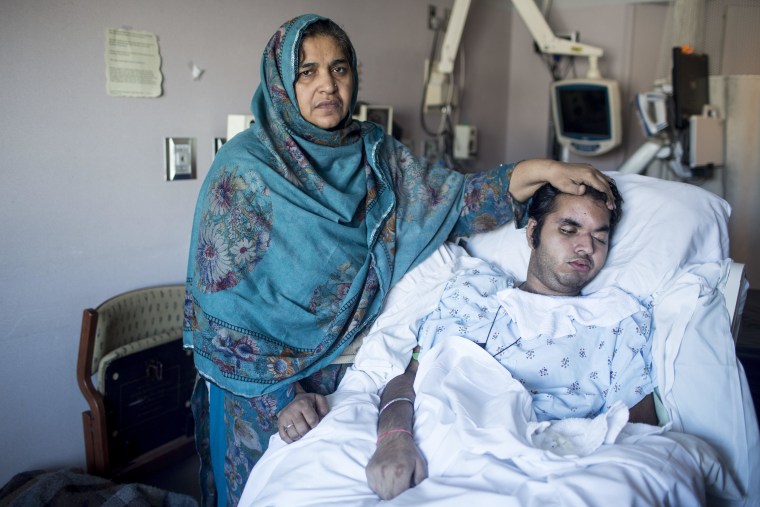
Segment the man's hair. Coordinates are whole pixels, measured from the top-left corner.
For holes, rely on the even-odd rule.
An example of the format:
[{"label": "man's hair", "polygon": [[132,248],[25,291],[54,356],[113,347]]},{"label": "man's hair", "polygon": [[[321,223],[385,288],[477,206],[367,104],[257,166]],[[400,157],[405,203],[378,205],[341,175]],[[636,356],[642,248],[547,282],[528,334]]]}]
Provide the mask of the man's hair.
[{"label": "man's hair", "polygon": [[301,45],[303,40],[309,37],[322,36],[328,36],[334,39],[348,61],[352,62],[354,54],[353,51],[353,46],[346,32],[338,25],[330,19],[319,19],[306,27],[301,36]]},{"label": "man's hair", "polygon": [[[533,231],[531,239],[534,247],[538,247],[540,243],[540,235],[546,216],[556,210],[556,197],[564,193],[547,183],[537,190],[533,196],[528,209],[528,218],[532,218],[536,220],[537,224]],[[610,216],[610,222],[609,237],[611,238],[616,226],[620,219],[622,214],[622,205],[623,199],[616,186],[614,180],[610,179],[609,181],[615,204],[615,209],[609,210]],[[607,195],[603,192],[599,191],[592,187],[587,185],[584,196],[603,203],[606,208]]]}]

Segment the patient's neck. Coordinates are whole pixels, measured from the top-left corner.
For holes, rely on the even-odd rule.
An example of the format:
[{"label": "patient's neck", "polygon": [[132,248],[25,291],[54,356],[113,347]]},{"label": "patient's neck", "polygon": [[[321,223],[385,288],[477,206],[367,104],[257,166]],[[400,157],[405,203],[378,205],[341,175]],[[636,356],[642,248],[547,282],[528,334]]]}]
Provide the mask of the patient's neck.
[{"label": "patient's neck", "polygon": [[527,292],[540,295],[560,297],[574,297],[580,295],[580,291],[575,292],[571,293],[556,293],[547,291],[542,288],[533,287],[529,280],[526,280],[518,285],[517,289]]}]

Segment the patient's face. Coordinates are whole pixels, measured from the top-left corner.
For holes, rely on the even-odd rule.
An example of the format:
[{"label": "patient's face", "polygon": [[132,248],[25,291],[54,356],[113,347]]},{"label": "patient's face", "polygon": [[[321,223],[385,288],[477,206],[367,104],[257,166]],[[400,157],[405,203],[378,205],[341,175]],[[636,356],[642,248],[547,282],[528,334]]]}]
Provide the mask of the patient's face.
[{"label": "patient's face", "polygon": [[[609,226],[609,211],[603,203],[587,197],[564,194],[556,196],[556,210],[546,216],[540,234],[539,246],[531,245],[532,250],[528,270],[528,276],[523,289],[540,294],[574,296],[596,276],[605,263],[608,254]],[[529,219],[527,234],[529,242],[536,224],[535,220]]]}]

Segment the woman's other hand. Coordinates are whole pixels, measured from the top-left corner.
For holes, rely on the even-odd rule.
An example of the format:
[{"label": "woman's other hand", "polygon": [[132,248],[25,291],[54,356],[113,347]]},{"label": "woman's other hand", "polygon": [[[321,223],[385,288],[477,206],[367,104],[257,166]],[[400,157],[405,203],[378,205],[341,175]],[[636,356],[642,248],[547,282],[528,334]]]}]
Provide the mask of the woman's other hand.
[{"label": "woman's other hand", "polygon": [[609,183],[609,179],[600,171],[589,164],[581,163],[565,163],[552,160],[538,159],[532,159],[519,162],[513,172],[510,180],[509,193],[519,202],[526,202],[544,183],[549,183],[562,192],[577,195],[583,195],[588,185],[607,195],[607,205],[608,209],[614,209],[614,198]]},{"label": "woman's other hand", "polygon": [[329,405],[325,396],[314,393],[307,393],[296,381],[295,386],[296,394],[293,400],[277,414],[278,420],[278,429],[280,437],[288,444],[295,442],[307,434],[310,430],[314,428],[329,411]]},{"label": "woman's other hand", "polygon": [[394,498],[408,489],[417,485],[427,477],[427,464],[411,435],[404,433],[398,433],[387,437],[381,441],[365,469],[369,487],[382,499],[387,500]]}]

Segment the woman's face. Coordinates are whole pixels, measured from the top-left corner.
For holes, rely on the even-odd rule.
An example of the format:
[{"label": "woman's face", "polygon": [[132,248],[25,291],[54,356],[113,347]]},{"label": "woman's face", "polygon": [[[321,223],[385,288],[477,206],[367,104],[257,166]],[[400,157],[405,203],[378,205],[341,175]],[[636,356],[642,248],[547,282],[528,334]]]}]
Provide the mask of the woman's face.
[{"label": "woman's face", "polygon": [[316,126],[326,130],[336,127],[348,114],[354,86],[353,77],[349,60],[332,37],[319,35],[302,39],[299,58],[300,62],[295,87],[296,96],[300,112],[306,120]]}]

